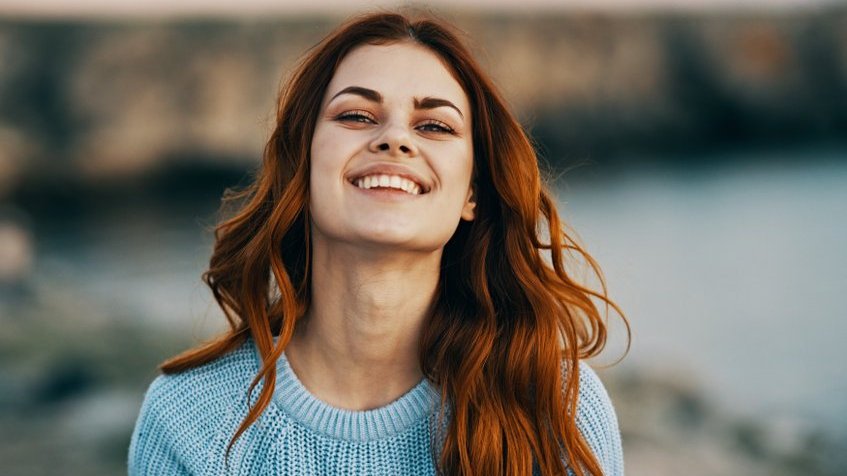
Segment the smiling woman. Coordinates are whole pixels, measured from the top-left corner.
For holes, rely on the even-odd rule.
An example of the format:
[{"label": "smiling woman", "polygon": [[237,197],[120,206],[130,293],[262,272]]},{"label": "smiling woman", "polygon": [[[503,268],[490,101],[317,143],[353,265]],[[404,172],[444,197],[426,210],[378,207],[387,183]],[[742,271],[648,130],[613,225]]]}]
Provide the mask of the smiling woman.
[{"label": "smiling woman", "polygon": [[612,403],[597,376],[582,360],[600,353],[606,341],[606,325],[593,298],[621,311],[604,295],[573,281],[564,266],[581,256],[603,280],[595,263],[564,231],[550,196],[543,185],[529,139],[452,28],[440,20],[382,13],[354,18],[324,39],[300,64],[280,96],[276,127],[266,146],[263,166],[252,185],[225,198],[240,210],[217,226],[214,252],[204,278],[230,322],[230,330],[213,341],[168,360],[148,390],[136,424],[129,451],[129,474],[447,474],[452,475],[623,474],[620,436]]},{"label": "smiling woman", "polygon": [[[312,242],[316,257],[326,255],[321,248],[344,249],[344,259],[350,259],[371,242],[378,253],[372,257],[354,258],[350,265],[358,268],[361,262],[371,264],[390,255],[409,255],[409,247],[415,249],[412,258],[433,261],[426,266],[433,274],[427,281],[434,285],[437,279],[441,249],[454,233],[460,219],[472,220],[474,205],[471,186],[473,150],[471,127],[470,106],[461,86],[432,51],[411,41],[384,45],[363,45],[350,52],[340,64],[327,88],[328,101],[323,102],[311,144],[310,208],[313,227]],[[402,190],[404,182],[412,193]]]}]

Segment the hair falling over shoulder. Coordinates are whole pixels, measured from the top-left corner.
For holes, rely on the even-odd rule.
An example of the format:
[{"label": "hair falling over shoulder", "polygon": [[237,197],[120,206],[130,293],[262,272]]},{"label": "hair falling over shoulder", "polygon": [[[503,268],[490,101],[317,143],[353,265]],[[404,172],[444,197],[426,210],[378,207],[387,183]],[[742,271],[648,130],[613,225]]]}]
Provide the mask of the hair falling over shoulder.
[{"label": "hair falling over shoulder", "polygon": [[[264,362],[248,390],[251,395],[261,382],[261,391],[229,443],[229,448],[258,419],[271,400],[275,385],[276,363],[310,303],[309,168],[310,143],[324,93],[340,60],[357,45],[409,41],[425,46],[439,56],[466,92],[472,109],[476,216],[472,222],[462,221],[443,251],[439,289],[419,347],[420,366],[425,376],[441,391],[441,405],[449,405],[451,417],[435,459],[439,473],[447,475],[530,475],[534,464],[543,475],[564,475],[568,466],[578,475],[601,475],[601,466],[576,427],[579,360],[598,354],[606,344],[608,311],[611,305],[629,329],[622,311],[606,295],[604,279],[598,265],[568,233],[543,182],[532,143],[452,26],[428,14],[418,19],[395,13],[376,13],[353,18],[326,37],[301,60],[280,93],[274,129],[266,145],[261,166],[250,185],[239,191],[227,190],[222,203],[229,211],[215,229],[215,244],[209,267],[202,277],[226,316],[230,329],[212,341],[174,357],[160,365],[164,373],[178,373],[207,363],[233,350],[252,337]],[[600,293],[572,279],[565,268],[575,261],[587,264],[602,284]],[[601,315],[595,300],[605,303],[605,318]]]}]

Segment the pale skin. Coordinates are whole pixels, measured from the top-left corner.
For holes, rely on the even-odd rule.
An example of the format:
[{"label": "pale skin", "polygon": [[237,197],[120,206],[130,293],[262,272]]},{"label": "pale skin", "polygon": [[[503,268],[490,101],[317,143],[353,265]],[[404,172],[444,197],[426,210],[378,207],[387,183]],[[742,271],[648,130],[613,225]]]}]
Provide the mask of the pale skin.
[{"label": "pale skin", "polygon": [[[311,146],[310,205],[312,224],[312,302],[285,351],[293,371],[313,396],[335,407],[351,410],[368,410],[389,404],[418,384],[423,377],[417,357],[421,330],[436,292],[443,249],[461,220],[474,220],[475,205],[471,182],[473,158],[470,105],[465,92],[436,55],[418,44],[402,42],[385,45],[362,45],[344,57],[326,90]],[[396,167],[391,171],[413,178],[423,194],[381,187],[366,189],[356,185],[357,177],[382,173],[373,166]]]}]

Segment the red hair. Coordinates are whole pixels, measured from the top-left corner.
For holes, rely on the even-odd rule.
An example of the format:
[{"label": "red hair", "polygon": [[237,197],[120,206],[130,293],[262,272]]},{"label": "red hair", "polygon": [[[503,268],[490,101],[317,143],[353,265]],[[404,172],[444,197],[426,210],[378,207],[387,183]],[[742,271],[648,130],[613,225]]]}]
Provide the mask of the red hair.
[{"label": "red hair", "polygon": [[[231,439],[229,449],[270,403],[275,385],[276,363],[294,332],[295,326],[310,304],[309,155],[311,140],[325,91],[340,61],[356,46],[405,41],[423,45],[439,57],[467,94],[472,113],[476,215],[472,222],[462,221],[444,249],[438,289],[419,346],[419,364],[425,376],[441,391],[442,409],[449,404],[451,416],[436,463],[442,474],[530,475],[534,463],[543,474],[565,474],[568,465],[578,474],[601,474],[601,467],[576,426],[579,381],[578,360],[598,354],[606,344],[607,326],[592,298],[613,307],[626,323],[619,308],[606,297],[605,283],[596,262],[566,232],[550,194],[542,182],[533,145],[490,80],[450,25],[430,16],[416,20],[397,13],[377,13],[351,19],[320,42],[301,61],[280,94],[274,130],[264,149],[263,164],[252,183],[243,190],[225,192],[223,204],[237,207],[234,214],[217,225],[213,255],[203,278],[227,317],[231,328],[214,340],[170,359],[160,366],[164,373],[175,373],[203,365],[237,348],[251,335],[264,362],[249,389],[250,393],[262,382],[260,395]],[[571,279],[565,268],[565,258],[573,259],[584,258],[602,283],[601,294]]]}]

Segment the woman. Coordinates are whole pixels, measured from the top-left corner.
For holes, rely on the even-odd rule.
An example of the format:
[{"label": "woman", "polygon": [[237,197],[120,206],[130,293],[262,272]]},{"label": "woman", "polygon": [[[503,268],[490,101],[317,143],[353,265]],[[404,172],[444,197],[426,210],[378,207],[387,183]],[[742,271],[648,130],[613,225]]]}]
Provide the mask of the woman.
[{"label": "woman", "polygon": [[605,344],[606,326],[591,298],[609,299],[574,282],[565,271],[564,253],[577,252],[600,274],[592,259],[564,233],[552,200],[542,185],[532,145],[493,86],[449,27],[435,19],[412,20],[399,14],[373,14],[348,21],[316,46],[298,67],[280,96],[276,127],[265,149],[263,167],[250,187],[226,198],[241,209],[217,227],[214,253],[204,279],[227,316],[231,329],[215,340],[167,361],[146,394],[129,450],[129,474],[512,474],[619,474],[623,473],[620,437],[613,408],[596,374],[580,360],[597,354]]}]

